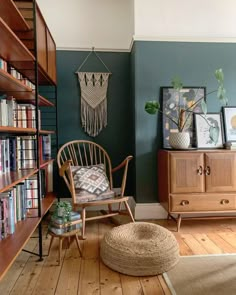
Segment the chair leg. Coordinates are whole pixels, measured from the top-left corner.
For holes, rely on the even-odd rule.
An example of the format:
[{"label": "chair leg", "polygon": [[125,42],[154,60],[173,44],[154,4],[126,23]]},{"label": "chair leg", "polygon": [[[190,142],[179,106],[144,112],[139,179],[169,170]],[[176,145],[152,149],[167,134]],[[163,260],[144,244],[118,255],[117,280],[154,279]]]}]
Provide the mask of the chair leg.
[{"label": "chair leg", "polygon": [[126,208],[133,223],[134,222],[135,222],[133,215],[127,201],[124,201],[125,205]]},{"label": "chair leg", "polygon": [[108,204],[108,212],[111,213],[112,213],[112,208],[111,204]]},{"label": "chair leg", "polygon": [[50,253],[51,248],[54,238],[55,237],[51,235],[51,238],[48,251],[48,256]]},{"label": "chair leg", "polygon": [[79,250],[81,258],[82,258],[82,249],[81,248],[79,239],[77,234],[75,234],[75,238],[76,240],[77,246]]},{"label": "chair leg", "polygon": [[86,214],[86,209],[84,206],[82,209],[82,239],[86,239],[85,234],[85,228]]},{"label": "chair leg", "polygon": [[60,265],[61,261],[61,257],[62,247],[63,238],[59,237],[59,255],[58,259],[59,259],[58,265]]}]

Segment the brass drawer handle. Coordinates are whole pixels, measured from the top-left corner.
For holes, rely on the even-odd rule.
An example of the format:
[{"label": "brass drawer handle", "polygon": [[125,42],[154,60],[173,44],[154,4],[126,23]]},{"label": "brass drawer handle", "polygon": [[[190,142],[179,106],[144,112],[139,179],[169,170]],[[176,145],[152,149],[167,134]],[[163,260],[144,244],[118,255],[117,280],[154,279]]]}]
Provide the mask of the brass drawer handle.
[{"label": "brass drawer handle", "polygon": [[182,200],[180,204],[182,206],[184,206],[189,205],[189,201],[187,200]]},{"label": "brass drawer handle", "polygon": [[229,200],[227,199],[222,199],[220,203],[223,205],[228,204],[229,204]]},{"label": "brass drawer handle", "polygon": [[200,165],[198,169],[197,168],[197,173],[198,175],[202,175],[203,173],[203,167]]}]

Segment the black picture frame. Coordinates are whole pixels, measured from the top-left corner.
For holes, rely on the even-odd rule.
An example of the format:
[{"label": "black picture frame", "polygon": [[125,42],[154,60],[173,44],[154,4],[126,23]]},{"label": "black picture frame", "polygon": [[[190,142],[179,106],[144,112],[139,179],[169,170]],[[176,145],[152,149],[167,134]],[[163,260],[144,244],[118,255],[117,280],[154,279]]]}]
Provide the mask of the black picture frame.
[{"label": "black picture frame", "polygon": [[[208,114],[200,113],[195,113],[194,116],[194,122],[196,133],[196,144],[197,148],[202,149],[220,149],[224,148],[224,134],[223,123],[222,114],[220,113],[206,113]],[[210,132],[210,127],[213,126],[219,127],[219,135],[217,143],[216,143],[212,140]]]},{"label": "black picture frame", "polygon": [[[168,87],[160,87],[160,91],[162,107],[163,112],[168,114],[176,118],[177,116],[178,108],[181,107],[185,108],[192,103],[195,102],[203,96],[205,101],[206,97],[206,87],[202,86],[189,86],[183,87],[180,91],[180,100],[179,97],[179,93],[172,87]],[[172,122],[164,115],[162,115],[162,121],[163,143],[163,148],[170,148],[169,141],[169,133],[172,131],[177,131],[177,126]],[[196,146],[196,141],[194,129],[193,118],[192,114],[189,114],[191,122],[189,127],[186,131],[190,132],[190,147]],[[194,112],[202,113],[201,103],[195,107]],[[183,94],[191,94],[187,100],[188,95],[183,96]]]},{"label": "black picture frame", "polygon": [[226,107],[222,107],[223,119],[224,125],[225,141],[228,142],[236,142],[236,106],[224,106]]}]

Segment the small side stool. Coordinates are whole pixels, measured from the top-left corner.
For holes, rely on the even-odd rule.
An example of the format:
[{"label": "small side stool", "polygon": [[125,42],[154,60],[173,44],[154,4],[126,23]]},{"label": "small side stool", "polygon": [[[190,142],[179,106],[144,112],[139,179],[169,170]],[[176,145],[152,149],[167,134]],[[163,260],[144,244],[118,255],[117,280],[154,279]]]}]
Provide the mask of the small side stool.
[{"label": "small side stool", "polygon": [[65,238],[69,238],[74,237],[76,241],[77,246],[80,253],[81,258],[82,256],[82,251],[80,245],[79,239],[78,236],[78,232],[80,232],[80,229],[74,229],[76,230],[71,230],[71,231],[59,234],[56,234],[49,230],[48,234],[51,235],[50,246],[49,244],[48,256],[50,253],[51,248],[54,238],[59,238],[59,254],[58,258],[59,260],[59,264],[60,266],[61,259],[62,245],[63,241]]}]

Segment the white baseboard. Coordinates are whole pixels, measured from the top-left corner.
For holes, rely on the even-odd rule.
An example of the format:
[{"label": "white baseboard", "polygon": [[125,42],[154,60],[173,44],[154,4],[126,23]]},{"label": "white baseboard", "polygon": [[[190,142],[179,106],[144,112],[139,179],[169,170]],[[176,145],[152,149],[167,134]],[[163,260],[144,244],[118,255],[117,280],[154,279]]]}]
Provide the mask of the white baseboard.
[{"label": "white baseboard", "polygon": [[135,207],[135,218],[136,220],[151,219],[166,219],[167,217],[167,213],[164,208],[159,204],[161,203],[137,203]]}]

